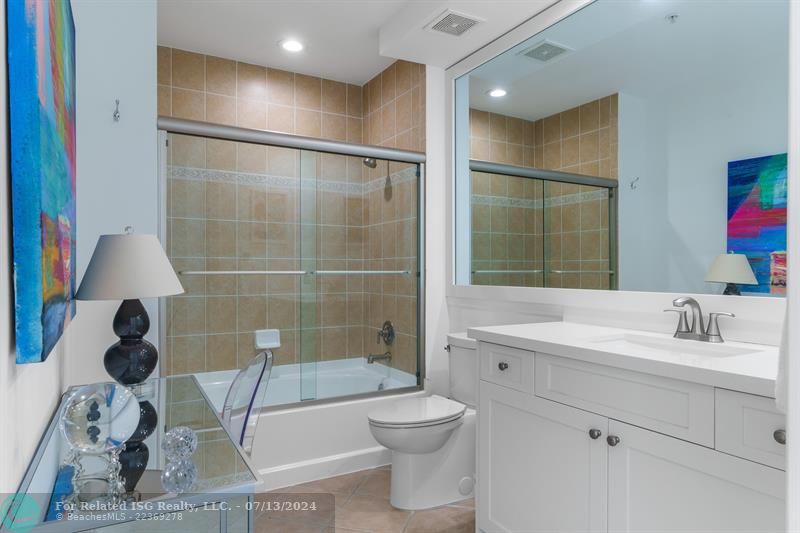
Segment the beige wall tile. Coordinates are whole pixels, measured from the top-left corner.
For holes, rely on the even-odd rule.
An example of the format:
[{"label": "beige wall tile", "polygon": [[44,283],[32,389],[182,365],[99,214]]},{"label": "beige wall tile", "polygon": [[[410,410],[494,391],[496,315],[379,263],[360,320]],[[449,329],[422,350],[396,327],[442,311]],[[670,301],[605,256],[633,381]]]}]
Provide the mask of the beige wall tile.
[{"label": "beige wall tile", "polygon": [[363,123],[362,119],[358,118],[351,117],[347,117],[347,141],[353,143],[357,143],[359,144],[363,142]]},{"label": "beige wall tile", "polygon": [[175,134],[171,134],[169,139],[170,143],[170,153],[172,160],[172,164],[179,166],[185,166],[197,168],[203,168],[205,164],[206,150],[206,140],[199,138]]},{"label": "beige wall tile", "polygon": [[171,60],[172,49],[167,47],[157,46],[157,83],[161,85],[172,85],[172,58]]},{"label": "beige wall tile", "polygon": [[231,96],[236,96],[236,62],[232,60],[211,56],[206,56],[206,89],[208,92]]},{"label": "beige wall tile", "polygon": [[206,95],[206,120],[213,123],[228,125],[236,125],[236,99],[232,97],[223,96],[210,93]]},{"label": "beige wall tile", "polygon": [[218,140],[209,138],[206,142],[206,167],[210,169],[229,170],[236,170],[236,143],[232,141]]},{"label": "beige wall tile", "polygon": [[267,154],[267,148],[263,146],[245,143],[237,143],[237,170],[245,172],[258,173],[262,173],[266,172],[267,162],[266,158]]},{"label": "beige wall tile", "polygon": [[556,114],[543,120],[543,145],[561,140],[561,115]]},{"label": "beige wall tile", "polygon": [[237,96],[240,98],[263,100],[267,99],[267,75],[265,67],[245,63],[237,62]]},{"label": "beige wall tile", "polygon": [[347,87],[347,114],[356,117],[363,117],[363,88],[356,85],[348,84]]},{"label": "beige wall tile", "polygon": [[567,138],[575,136],[580,133],[580,109],[576,107],[561,113],[561,134],[563,138]]},{"label": "beige wall tile", "polygon": [[316,110],[321,110],[322,90],[322,80],[316,77],[299,74],[295,74],[295,106]]},{"label": "beige wall tile", "polygon": [[322,134],[322,114],[317,111],[302,109],[297,109],[295,113],[295,134],[312,137],[320,137]]},{"label": "beige wall tile", "polygon": [[385,69],[381,74],[381,104],[384,105],[388,103],[396,97],[396,62]]},{"label": "beige wall tile", "polygon": [[205,90],[205,56],[195,53],[176,49],[172,49],[172,82],[173,86],[186,89],[192,89],[201,91]]},{"label": "beige wall tile", "polygon": [[322,137],[326,139],[345,141],[347,140],[347,121],[345,116],[326,113],[322,113]]},{"label": "beige wall tile", "polygon": [[172,115],[178,118],[184,118],[194,120],[205,120],[205,93],[197,91],[173,88],[172,93]]},{"label": "beige wall tile", "polygon": [[395,63],[395,67],[396,71],[395,74],[396,92],[398,96],[405,92],[410,90],[412,86],[412,68],[416,66],[409,62],[402,60],[400,60]]},{"label": "beige wall tile", "polygon": [[398,96],[396,103],[396,132],[399,133],[411,129],[412,125],[412,97],[411,92],[407,91]]},{"label": "beige wall tile", "polygon": [[206,223],[206,253],[208,257],[236,257],[236,223],[232,221],[214,220],[208,220]]},{"label": "beige wall tile", "polygon": [[489,114],[488,112],[471,109],[470,112],[470,122],[471,134],[472,136],[486,139],[490,138]]},{"label": "beige wall tile", "polygon": [[257,330],[267,327],[267,300],[266,296],[239,296],[237,303],[237,328],[240,332]]},{"label": "beige wall tile", "polygon": [[267,128],[267,105],[264,101],[239,98],[236,102],[237,106],[236,113],[237,117],[236,121],[236,125],[242,127],[262,130]]},{"label": "beige wall tile", "polygon": [[270,104],[267,113],[267,117],[268,129],[272,131],[287,133],[295,133],[294,120],[294,110],[292,107]]},{"label": "beige wall tile", "polygon": [[[215,296],[206,298],[206,333],[212,334],[221,333],[236,333],[236,296]],[[233,353],[235,353],[234,347],[230,347]]]},{"label": "beige wall tile", "polygon": [[233,220],[235,217],[236,183],[216,182],[210,181],[204,183],[206,192],[206,201],[205,203],[206,211],[205,215],[207,219],[218,219]]},{"label": "beige wall tile", "polygon": [[295,105],[294,92],[294,74],[286,71],[271,68],[267,70],[268,90],[268,98],[270,103],[292,106]]},{"label": "beige wall tile", "polygon": [[580,162],[585,163],[597,161],[599,156],[599,136],[597,130],[591,133],[581,134],[580,139]]},{"label": "beige wall tile", "polygon": [[347,114],[347,84],[331,80],[322,79],[322,111],[332,113],[343,114]]},{"label": "beige wall tile", "polygon": [[157,95],[157,103],[158,115],[163,116],[169,116],[172,114],[171,87],[164,85],[159,85]]},{"label": "beige wall tile", "polygon": [[580,108],[580,132],[583,134],[598,129],[599,121],[599,104],[597,100],[581,105]]},{"label": "beige wall tile", "polygon": [[267,189],[265,185],[261,184],[251,184],[241,183],[237,185],[236,210],[236,219],[242,221],[267,222]]},{"label": "beige wall tile", "polygon": [[[206,349],[207,371],[229,370],[237,367],[237,336],[234,332],[227,334],[220,334],[208,335]],[[233,315],[235,323],[235,308]]]},{"label": "beige wall tile", "polygon": [[494,113],[489,114],[490,136],[493,141],[498,141],[505,142],[508,140],[507,135],[507,117]]}]

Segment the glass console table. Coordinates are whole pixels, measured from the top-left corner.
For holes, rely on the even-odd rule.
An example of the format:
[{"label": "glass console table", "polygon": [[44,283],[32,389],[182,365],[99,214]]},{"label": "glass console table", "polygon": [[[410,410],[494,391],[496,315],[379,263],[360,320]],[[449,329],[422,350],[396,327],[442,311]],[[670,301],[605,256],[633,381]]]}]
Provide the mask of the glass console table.
[{"label": "glass console table", "polygon": [[[216,532],[249,532],[253,530],[253,496],[260,481],[244,452],[230,437],[217,413],[192,375],[152,379],[132,388],[139,399],[149,401],[155,409],[158,419],[157,428],[145,441],[149,450],[146,469],[134,488],[119,505],[83,504],[83,510],[69,512],[62,502],[72,491],[71,476],[65,475],[71,449],[61,432],[59,416],[64,404],[74,389],[68,390],[64,395],[42,438],[16,494],[3,496],[0,508],[0,531],[13,533],[38,532],[76,532],[102,529],[111,532],[191,531],[195,533]],[[167,492],[162,486],[161,474],[167,463],[160,445],[166,432],[177,426],[186,426],[192,429],[198,438],[197,448],[191,458],[197,470],[196,480],[189,491],[179,494]]]}]

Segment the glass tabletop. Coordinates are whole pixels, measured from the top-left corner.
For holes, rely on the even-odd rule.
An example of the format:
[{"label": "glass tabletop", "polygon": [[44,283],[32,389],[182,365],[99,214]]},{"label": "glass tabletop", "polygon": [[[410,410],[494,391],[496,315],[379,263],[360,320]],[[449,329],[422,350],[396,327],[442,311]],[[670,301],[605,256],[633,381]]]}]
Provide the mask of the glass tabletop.
[{"label": "glass tabletop", "polygon": [[[213,406],[204,394],[193,375],[152,379],[130,387],[139,403],[142,420],[148,419],[153,431],[138,445],[131,445],[131,438],[119,456],[121,480],[126,485],[121,497],[125,509],[165,511],[177,509],[179,502],[193,506],[221,501],[218,495],[251,494],[259,481],[242,450],[230,438]],[[111,454],[78,453],[61,432],[62,413],[65,404],[79,387],[73,387],[65,393],[53,418],[47,428],[17,493],[14,507],[19,521],[24,518],[26,529],[66,520],[64,503],[79,504],[96,512],[98,506],[84,503],[103,501],[108,484],[103,484],[108,475]],[[176,460],[164,452],[161,444],[180,426],[191,428],[182,432],[196,436],[197,447],[179,470],[194,469],[195,473],[183,492],[168,481],[176,471]],[[13,531],[16,521],[7,516],[1,525]],[[123,521],[138,519],[129,513],[123,516]],[[165,479],[165,470],[170,470]]]}]

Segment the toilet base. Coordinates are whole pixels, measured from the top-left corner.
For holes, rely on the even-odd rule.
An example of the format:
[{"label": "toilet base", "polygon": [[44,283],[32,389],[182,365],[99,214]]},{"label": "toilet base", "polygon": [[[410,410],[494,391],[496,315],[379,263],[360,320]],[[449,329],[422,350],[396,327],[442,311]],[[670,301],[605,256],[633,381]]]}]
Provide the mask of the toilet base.
[{"label": "toilet base", "polygon": [[468,408],[463,417],[463,422],[453,433],[448,441],[436,452],[425,454],[413,454],[392,451],[392,463],[390,503],[397,508],[407,510],[421,510],[453,503],[471,497],[474,491],[476,460],[476,411]]}]

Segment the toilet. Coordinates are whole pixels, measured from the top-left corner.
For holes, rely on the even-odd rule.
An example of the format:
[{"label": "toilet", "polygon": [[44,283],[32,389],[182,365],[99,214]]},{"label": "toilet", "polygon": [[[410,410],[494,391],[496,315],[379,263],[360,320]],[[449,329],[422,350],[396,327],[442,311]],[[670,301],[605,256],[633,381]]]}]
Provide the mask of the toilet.
[{"label": "toilet", "polygon": [[407,510],[421,510],[453,503],[472,496],[475,484],[476,450],[476,408],[477,369],[476,342],[462,334],[448,334],[450,374],[450,398],[436,395],[401,399],[370,411],[368,415],[370,431],[379,443],[392,451],[390,502],[396,508]]}]

